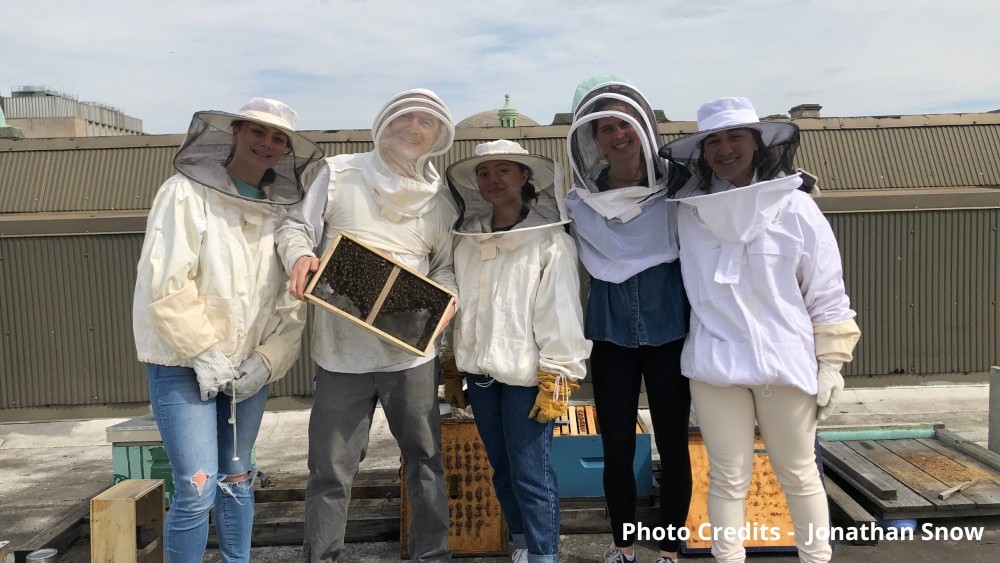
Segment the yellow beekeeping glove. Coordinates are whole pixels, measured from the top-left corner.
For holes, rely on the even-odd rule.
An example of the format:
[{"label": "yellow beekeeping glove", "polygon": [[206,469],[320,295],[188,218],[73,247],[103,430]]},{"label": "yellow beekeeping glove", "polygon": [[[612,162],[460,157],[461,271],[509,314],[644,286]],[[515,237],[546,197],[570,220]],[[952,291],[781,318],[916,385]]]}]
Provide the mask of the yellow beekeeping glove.
[{"label": "yellow beekeeping glove", "polygon": [[539,371],[537,375],[539,390],[533,407],[528,417],[544,424],[557,419],[566,411],[571,393],[579,388],[579,383],[575,380],[545,372]]},{"label": "yellow beekeeping glove", "polygon": [[463,389],[463,385],[464,377],[458,369],[454,358],[450,358],[442,361],[441,370],[444,380],[445,394],[445,398],[452,407],[459,408],[464,408],[468,405]]}]

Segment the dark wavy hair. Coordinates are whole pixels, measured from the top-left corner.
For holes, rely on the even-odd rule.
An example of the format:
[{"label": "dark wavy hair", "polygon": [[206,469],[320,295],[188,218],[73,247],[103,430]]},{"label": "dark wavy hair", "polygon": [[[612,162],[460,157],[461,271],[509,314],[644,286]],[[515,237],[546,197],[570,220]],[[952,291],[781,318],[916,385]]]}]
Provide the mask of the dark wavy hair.
[{"label": "dark wavy hair", "polygon": [[538,198],[537,188],[532,184],[533,176],[533,172],[529,167],[519,162],[516,162],[521,172],[527,172],[528,178],[524,185],[521,188],[521,199],[523,203],[537,202]]}]

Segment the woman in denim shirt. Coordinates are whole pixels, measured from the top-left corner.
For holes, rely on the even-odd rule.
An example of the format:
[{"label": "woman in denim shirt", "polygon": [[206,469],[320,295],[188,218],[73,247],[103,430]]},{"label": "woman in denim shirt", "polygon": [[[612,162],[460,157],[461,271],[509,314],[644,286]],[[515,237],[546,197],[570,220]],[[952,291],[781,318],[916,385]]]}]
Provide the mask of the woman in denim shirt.
[{"label": "woman in denim shirt", "polygon": [[[645,383],[656,444],[663,463],[659,526],[679,528],[685,525],[691,494],[691,470],[687,444],[690,401],[688,381],[680,372],[680,357],[690,311],[684,293],[678,260],[674,203],[667,200],[667,185],[681,185],[689,174],[658,157],[655,114],[642,94],[624,82],[606,82],[589,89],[580,99],[567,140],[575,182],[565,201],[581,260],[591,276],[585,319],[585,338],[592,340],[591,369],[597,414],[605,456],[603,483],[615,543],[605,555],[606,563],[634,562],[634,537],[625,537],[623,526],[635,522],[636,484],[633,472],[637,410],[641,384]],[[679,539],[668,536],[659,542],[659,563],[676,561]]]}]

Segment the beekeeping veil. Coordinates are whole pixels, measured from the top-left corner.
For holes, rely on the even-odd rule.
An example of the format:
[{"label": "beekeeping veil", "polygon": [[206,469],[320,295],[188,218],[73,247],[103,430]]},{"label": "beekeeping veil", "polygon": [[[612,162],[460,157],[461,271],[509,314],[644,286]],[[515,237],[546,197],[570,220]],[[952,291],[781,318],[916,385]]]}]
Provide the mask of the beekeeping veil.
[{"label": "beekeeping veil", "polygon": [[[622,120],[630,124],[637,133],[641,146],[643,163],[646,168],[648,185],[615,189],[615,198],[620,199],[627,194],[630,202],[637,203],[662,189],[668,180],[667,164],[656,155],[656,148],[659,144],[654,112],[642,94],[632,86],[621,82],[606,82],[593,87],[579,100],[567,140],[575,188],[582,188],[594,194],[599,193],[596,179],[609,166],[596,141],[595,134],[598,120],[609,117]],[[638,210],[631,210],[630,213],[638,214]],[[626,220],[619,212],[618,218]]]},{"label": "beekeeping veil", "polygon": [[[620,283],[649,267],[677,260],[676,224],[673,219],[675,204],[666,199],[668,184],[675,182],[683,183],[689,175],[684,168],[671,166],[657,155],[654,147],[658,146],[655,116],[651,107],[639,91],[629,84],[613,81],[592,86],[579,100],[567,140],[574,179],[565,201],[582,262],[592,277],[613,283]],[[646,169],[646,184],[600,191],[598,180],[610,165],[595,140],[598,119],[609,117],[629,123],[639,138],[643,165]]]},{"label": "beekeeping veil", "polygon": [[531,154],[518,143],[510,140],[497,140],[476,145],[475,155],[456,162],[447,168],[446,175],[449,186],[460,212],[453,231],[457,234],[474,234],[489,233],[493,212],[492,205],[484,199],[479,190],[477,179],[477,167],[486,161],[511,161],[530,169],[529,188],[522,187],[522,213],[523,219],[506,232],[521,231],[568,223],[568,217],[562,205],[562,199],[556,197],[556,190],[563,190],[565,185],[561,166],[550,158]]},{"label": "beekeeping veil", "polygon": [[793,162],[799,143],[799,130],[795,124],[785,121],[760,121],[750,100],[744,97],[725,97],[702,104],[698,111],[698,132],[679,138],[663,146],[659,151],[660,156],[672,162],[687,166],[692,173],[699,177],[701,190],[706,193],[713,180],[714,174],[705,159],[702,148],[706,138],[715,133],[730,129],[740,128],[753,130],[760,143],[754,155],[755,181],[765,181],[794,172]]},{"label": "beekeeping veil", "polygon": [[321,148],[294,130],[297,113],[281,101],[263,98],[252,98],[235,114],[219,111],[203,111],[195,113],[184,141],[174,158],[173,163],[176,170],[192,180],[230,196],[251,201],[260,201],[241,196],[225,168],[231,158],[234,145],[233,123],[241,121],[253,122],[283,131],[289,138],[288,153],[272,168],[273,174],[267,173],[261,189],[270,203],[289,205],[297,203],[304,197],[306,185],[302,177],[310,165],[325,157]]},{"label": "beekeeping veil", "polygon": [[[434,156],[445,153],[450,147],[454,139],[454,126],[450,112],[443,102],[433,91],[425,89],[414,89],[402,92],[392,97],[377,114],[372,128],[375,147],[370,165],[365,167],[365,175],[384,216],[396,222],[405,217],[415,217],[423,214],[440,187],[440,177],[430,160]],[[416,119],[430,119],[434,126],[433,136],[426,150],[416,157],[409,157],[396,144],[408,142],[412,138],[402,139],[397,135],[391,134],[390,125],[394,119],[408,115]]]}]

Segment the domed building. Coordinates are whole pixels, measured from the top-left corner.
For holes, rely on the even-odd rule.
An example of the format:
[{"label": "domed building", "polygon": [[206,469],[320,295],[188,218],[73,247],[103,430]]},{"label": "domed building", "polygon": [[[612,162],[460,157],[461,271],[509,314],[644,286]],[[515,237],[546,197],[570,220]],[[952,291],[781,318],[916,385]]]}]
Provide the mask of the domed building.
[{"label": "domed building", "polygon": [[527,116],[519,115],[517,110],[510,103],[510,95],[505,93],[505,103],[502,109],[496,110],[488,110],[474,114],[463,119],[455,125],[456,128],[480,128],[503,127],[507,128],[525,126],[538,126],[539,123]]}]

